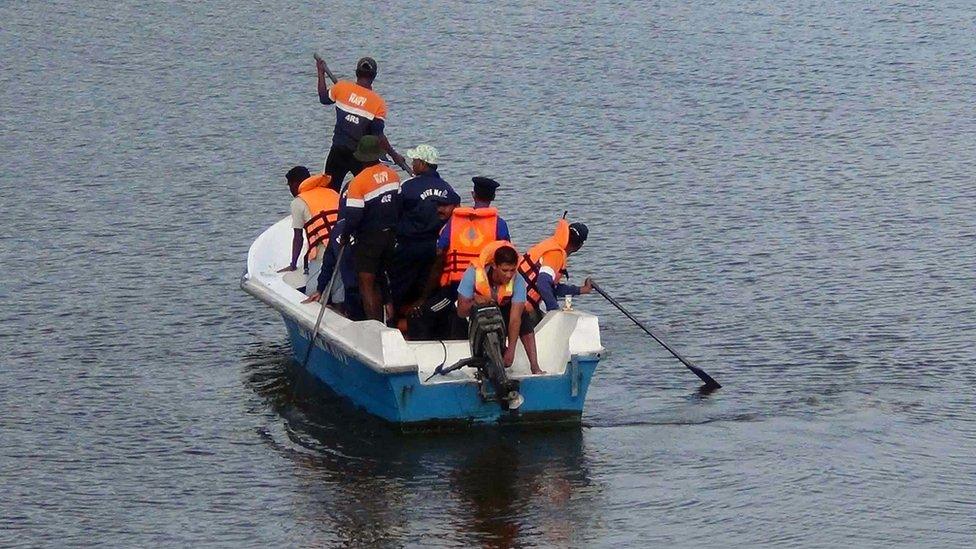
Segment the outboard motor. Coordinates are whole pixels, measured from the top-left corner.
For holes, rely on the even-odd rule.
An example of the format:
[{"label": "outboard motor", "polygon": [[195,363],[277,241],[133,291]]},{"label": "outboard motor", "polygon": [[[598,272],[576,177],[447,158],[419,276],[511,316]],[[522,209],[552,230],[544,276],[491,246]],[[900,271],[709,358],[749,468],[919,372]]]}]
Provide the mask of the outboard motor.
[{"label": "outboard motor", "polygon": [[503,408],[510,410],[517,410],[525,400],[518,391],[519,385],[518,381],[509,379],[505,371],[503,355],[503,343],[505,339],[505,322],[500,310],[496,305],[472,309],[469,321],[469,340],[472,356],[446,368],[440,365],[430,377],[438,374],[442,375],[466,366],[475,367],[478,371],[483,384],[485,379],[492,385],[496,399]]},{"label": "outboard motor", "polygon": [[472,357],[478,361],[474,364],[483,377],[488,379],[494,390],[497,399],[511,410],[517,409],[525,400],[518,391],[519,385],[517,381],[509,379],[506,374],[503,356],[503,343],[505,339],[505,324],[500,309],[496,306],[486,306],[472,310],[469,321],[469,340],[472,352]]}]

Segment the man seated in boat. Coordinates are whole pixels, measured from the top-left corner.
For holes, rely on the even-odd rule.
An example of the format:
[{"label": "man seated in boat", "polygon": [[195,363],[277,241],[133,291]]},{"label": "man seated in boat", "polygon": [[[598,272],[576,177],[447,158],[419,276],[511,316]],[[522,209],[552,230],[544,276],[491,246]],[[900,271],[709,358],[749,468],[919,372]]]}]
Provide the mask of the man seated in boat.
[{"label": "man seated in boat", "polygon": [[566,219],[559,219],[553,235],[532,247],[521,258],[518,269],[527,282],[527,301],[533,312],[534,320],[538,321],[545,312],[555,310],[559,307],[557,298],[569,295],[589,294],[592,290],[592,281],[588,277],[582,286],[575,286],[561,282],[564,275],[568,276],[567,267],[568,257],[580,250],[589,235],[587,225],[578,222],[570,224]]},{"label": "man seated in boat", "polygon": [[458,296],[457,313],[460,318],[469,318],[473,308],[489,306],[498,306],[506,322],[507,334],[507,344],[503,356],[505,367],[510,367],[514,361],[517,342],[521,340],[530,364],[530,369],[533,374],[541,374],[545,373],[538,365],[536,344],[534,332],[534,322],[528,313],[526,306],[527,285],[525,280],[518,272],[518,253],[509,241],[495,241],[484,248],[480,254],[465,271],[457,289]]},{"label": "man seated in boat", "polygon": [[457,287],[471,262],[478,257],[485,246],[499,240],[511,241],[507,223],[491,205],[500,184],[488,177],[474,177],[472,195],[474,207],[459,207],[454,209],[450,218],[441,230],[437,243],[437,255],[432,267],[425,291],[411,310],[411,315],[427,325],[434,339],[465,338],[466,329],[462,322],[457,322],[454,305],[457,295]]},{"label": "man seated in boat", "polygon": [[[446,337],[432,331],[433,324],[425,316],[410,315],[409,305],[401,305],[397,312],[402,316],[399,320],[398,327],[405,332],[406,338],[412,340],[421,340],[442,339]],[[443,223],[449,220],[453,212],[457,207],[456,198],[448,196],[435,195],[430,201],[435,207],[435,213],[438,218]],[[427,271],[422,278],[417,280],[418,284],[411,298],[416,302],[418,292],[427,281]],[[391,271],[391,280],[395,275]]]},{"label": "man seated in boat", "polygon": [[293,199],[290,206],[292,217],[293,234],[290,264],[277,272],[282,273],[297,270],[298,260],[307,239],[308,249],[303,260],[304,274],[308,275],[307,280],[315,281],[321,268],[322,260],[330,234],[339,214],[339,196],[330,186],[330,177],[326,174],[317,174],[312,177],[305,166],[296,166],[287,172],[286,177]]}]

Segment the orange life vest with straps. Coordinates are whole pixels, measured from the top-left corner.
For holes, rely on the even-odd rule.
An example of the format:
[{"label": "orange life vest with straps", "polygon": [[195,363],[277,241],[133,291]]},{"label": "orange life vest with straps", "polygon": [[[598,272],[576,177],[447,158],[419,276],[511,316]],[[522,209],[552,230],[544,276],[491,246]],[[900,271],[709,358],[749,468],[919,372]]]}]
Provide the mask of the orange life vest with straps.
[{"label": "orange life vest with straps", "polygon": [[444,264],[440,281],[441,287],[460,282],[467,268],[474,260],[478,259],[483,248],[496,240],[498,216],[497,209],[492,207],[484,208],[459,207],[454,209],[450,222],[451,227],[450,240],[444,259]]},{"label": "orange life vest with straps", "polygon": [[560,219],[552,236],[530,248],[527,253],[523,255],[519,264],[518,271],[525,279],[527,284],[527,303],[538,312],[542,298],[538,288],[538,277],[543,272],[549,273],[555,283],[559,283],[565,270],[568,255],[566,249],[569,243],[569,224],[567,220]]},{"label": "orange life vest with straps", "polygon": [[515,250],[514,246],[508,241],[495,241],[485,246],[477,259],[471,263],[475,268],[475,279],[474,290],[476,294],[493,299],[500,306],[505,305],[511,298],[514,292],[515,276],[504,286],[493,288],[489,279],[488,267],[494,266],[494,255],[499,248],[508,247]]},{"label": "orange life vest with straps", "polygon": [[338,218],[339,210],[339,195],[328,186],[332,178],[327,174],[318,174],[308,178],[301,183],[298,190],[298,197],[302,199],[308,207],[311,217],[304,225],[305,232],[308,240],[307,260],[313,260],[318,257],[318,245],[328,245],[330,233]]}]

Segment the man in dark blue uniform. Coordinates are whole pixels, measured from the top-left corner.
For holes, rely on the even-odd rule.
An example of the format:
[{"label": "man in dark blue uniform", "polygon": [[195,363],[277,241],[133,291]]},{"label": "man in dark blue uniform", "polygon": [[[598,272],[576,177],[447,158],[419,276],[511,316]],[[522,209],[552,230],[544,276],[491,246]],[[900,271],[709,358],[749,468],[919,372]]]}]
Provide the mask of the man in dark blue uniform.
[{"label": "man in dark blue uniform", "polygon": [[397,225],[397,243],[389,271],[391,295],[395,309],[399,314],[404,306],[411,304],[419,298],[427,282],[431,266],[436,256],[436,243],[441,230],[453,207],[460,204],[460,197],[438,172],[438,151],[430,145],[423,144],[407,151],[407,156],[412,159],[412,168],[416,176],[404,182],[401,186],[399,201],[399,221]]},{"label": "man in dark blue uniform", "polygon": [[404,160],[391,145],[384,133],[388,107],[381,96],[373,90],[373,83],[377,73],[377,62],[370,57],[362,57],[356,64],[356,81],[337,80],[330,86],[327,74],[332,76],[324,60],[315,54],[318,77],[317,86],[320,103],[327,105],[335,105],[336,117],[332,146],[326,161],[325,172],[332,177],[331,187],[339,193],[345,176],[351,172],[355,177],[363,167],[363,163],[353,156],[363,135],[373,135],[377,137],[383,150],[400,166],[405,166]]}]

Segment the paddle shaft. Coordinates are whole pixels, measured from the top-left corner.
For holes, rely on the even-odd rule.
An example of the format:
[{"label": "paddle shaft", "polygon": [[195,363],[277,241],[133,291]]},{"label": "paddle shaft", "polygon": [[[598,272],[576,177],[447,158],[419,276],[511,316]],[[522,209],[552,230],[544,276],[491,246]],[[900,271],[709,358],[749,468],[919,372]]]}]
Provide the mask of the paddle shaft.
[{"label": "paddle shaft", "polygon": [[689,360],[684,357],[670,346],[663,339],[633,316],[633,315],[595,283],[591,281],[591,286],[600,294],[638,326],[679,360],[709,386],[716,389],[722,386],[700,368],[696,366]]},{"label": "paddle shaft", "polygon": [[331,278],[325,293],[321,296],[319,302],[321,307],[315,325],[313,332],[311,334],[309,344],[302,364],[303,368],[307,367],[307,364],[318,333],[319,328],[327,305],[330,298],[336,277],[340,269],[340,263],[346,246],[342,245],[339,249]]},{"label": "paddle shaft", "polygon": [[322,61],[322,66],[326,75],[334,84],[338,83],[338,79],[331,71],[328,66],[317,53],[314,53],[313,56],[317,61]]}]

